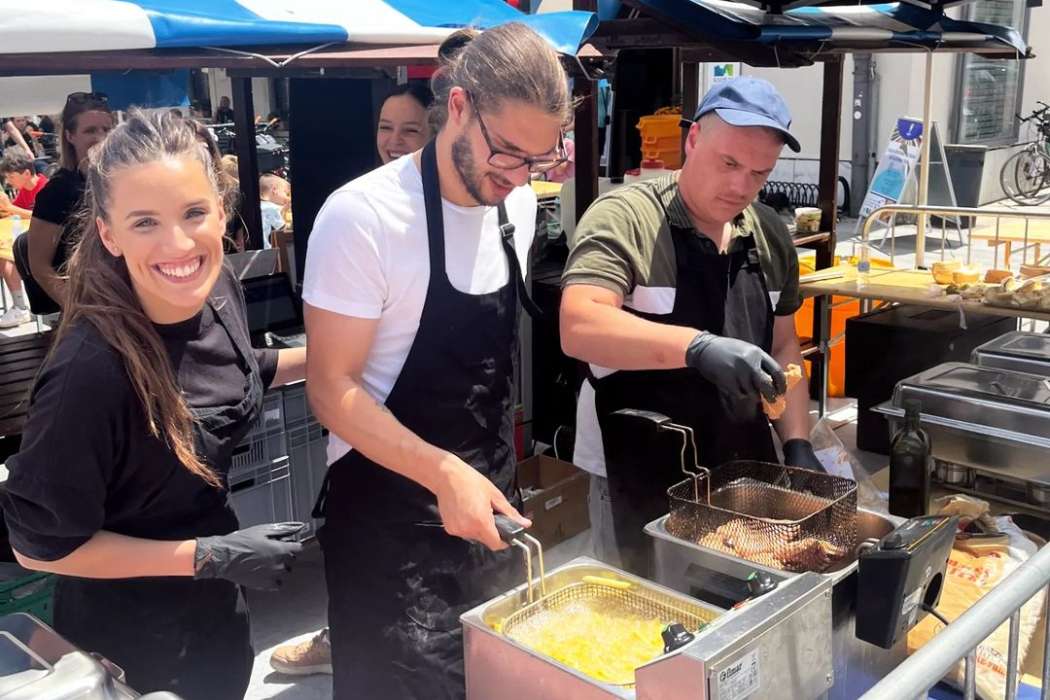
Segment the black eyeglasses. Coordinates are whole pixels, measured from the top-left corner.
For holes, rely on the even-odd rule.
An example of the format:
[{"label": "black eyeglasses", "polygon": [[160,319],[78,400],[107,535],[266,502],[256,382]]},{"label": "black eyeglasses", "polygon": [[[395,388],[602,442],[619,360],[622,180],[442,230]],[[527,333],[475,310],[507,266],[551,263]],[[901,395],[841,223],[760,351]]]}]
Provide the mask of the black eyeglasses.
[{"label": "black eyeglasses", "polygon": [[498,149],[493,144],[480,112],[477,108],[477,102],[468,91],[467,95],[471,102],[479,124],[482,135],[490,152],[487,162],[491,166],[505,170],[514,170],[526,165],[531,174],[542,174],[564,163],[568,160],[564,144],[564,134],[560,132],[554,158],[535,158],[522,156]]},{"label": "black eyeglasses", "polygon": [[85,92],[79,91],[71,93],[67,96],[67,103],[78,103],[97,102],[104,103],[108,102],[108,97],[105,93],[97,92]]}]

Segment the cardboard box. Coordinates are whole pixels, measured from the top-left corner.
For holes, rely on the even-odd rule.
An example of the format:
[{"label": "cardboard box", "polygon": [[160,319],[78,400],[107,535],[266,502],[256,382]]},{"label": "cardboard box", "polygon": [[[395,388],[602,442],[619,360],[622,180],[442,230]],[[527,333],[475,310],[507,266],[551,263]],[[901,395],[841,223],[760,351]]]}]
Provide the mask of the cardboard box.
[{"label": "cardboard box", "polygon": [[534,522],[529,532],[548,548],[584,531],[590,526],[588,510],[589,474],[572,464],[547,456],[537,455],[518,463],[518,485],[524,497],[522,513]]}]

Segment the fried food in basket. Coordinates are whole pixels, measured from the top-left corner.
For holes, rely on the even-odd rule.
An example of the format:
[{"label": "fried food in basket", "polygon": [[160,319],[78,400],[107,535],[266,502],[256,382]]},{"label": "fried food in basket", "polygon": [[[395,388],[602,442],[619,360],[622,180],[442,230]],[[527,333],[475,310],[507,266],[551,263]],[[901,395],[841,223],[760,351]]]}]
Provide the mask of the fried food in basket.
[{"label": "fried food in basket", "polygon": [[[769,402],[763,396],[762,401],[763,408],[766,414],[771,420],[775,420],[779,419],[786,409],[786,394],[778,396],[774,402]],[[787,391],[789,392],[796,384],[802,380],[803,376],[801,367],[796,364],[789,364],[785,369],[785,376],[787,383]]]},{"label": "fried food in basket", "polygon": [[740,518],[732,520],[713,531],[700,537],[697,543],[702,546],[721,551],[773,568],[794,571],[822,571],[847,553],[845,549],[824,540],[813,537],[798,538],[800,531],[796,528],[772,532],[766,525]]},{"label": "fried food in basket", "polygon": [[507,635],[519,643],[599,681],[620,685],[626,685],[635,683],[635,669],[662,655],[664,644],[661,634],[664,628],[673,621],[644,616],[632,610],[616,606],[614,602],[601,599],[576,600],[562,607],[542,611],[510,630]]}]

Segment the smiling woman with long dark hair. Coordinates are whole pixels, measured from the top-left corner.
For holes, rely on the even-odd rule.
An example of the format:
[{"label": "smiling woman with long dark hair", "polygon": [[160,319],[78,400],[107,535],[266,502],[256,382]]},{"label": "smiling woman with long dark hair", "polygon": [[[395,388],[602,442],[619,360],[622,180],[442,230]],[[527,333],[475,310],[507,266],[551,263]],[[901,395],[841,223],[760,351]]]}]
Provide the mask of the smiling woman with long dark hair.
[{"label": "smiling woman with long dark hair", "polygon": [[253,661],[243,586],[276,589],[300,545],[281,541],[300,529],[295,524],[267,525],[240,530],[226,488],[232,453],[259,412],[266,385],[303,377],[304,351],[254,351],[249,344],[243,293],[223,258],[222,241],[226,220],[220,183],[208,151],[190,123],[168,112],[150,117],[134,112],[92,152],[87,168],[87,208],[78,245],[72,259],[63,318],[52,351],[34,387],[20,452],[9,460],[10,478],[2,505],[16,559],[25,567],[58,574],[54,623],[58,631],[84,650],[101,653],[126,671],[128,683],[139,692],[169,690],[188,700],[242,699]]}]

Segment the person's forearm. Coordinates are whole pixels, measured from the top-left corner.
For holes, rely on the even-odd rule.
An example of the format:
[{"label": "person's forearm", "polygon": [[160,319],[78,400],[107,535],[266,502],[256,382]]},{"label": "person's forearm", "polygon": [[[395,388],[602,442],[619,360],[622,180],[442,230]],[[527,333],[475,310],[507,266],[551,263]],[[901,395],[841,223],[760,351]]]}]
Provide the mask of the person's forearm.
[{"label": "person's forearm", "polygon": [[276,373],[270,387],[276,387],[305,379],[306,365],[306,348],[279,349]]},{"label": "person's forearm", "polygon": [[84,578],[111,579],[163,576],[190,576],[194,575],[195,540],[167,541],[130,537],[106,531],[99,531],[86,542],[71,553],[60,559],[52,561],[36,560],[14,552],[19,564],[28,569]]},{"label": "person's forearm", "polygon": [[320,377],[307,374],[307,389],[311,407],[320,422],[367,458],[420,484],[432,492],[436,492],[447,468],[459,460],[448,460],[449,453],[426,442],[399,422],[389,410],[375,401],[360,384],[349,377]]},{"label": "person's forearm", "polygon": [[[810,435],[809,398],[809,383],[803,373],[803,379],[787,392],[786,410],[779,420],[773,424],[782,443],[795,438],[808,440]],[[790,364],[796,364],[805,372],[805,366],[797,340],[793,343],[785,343],[784,347],[774,348],[773,356],[780,366],[785,368]]]},{"label": "person's forearm", "polygon": [[25,209],[12,204],[4,208],[7,215],[12,216],[16,215],[27,220],[32,218],[32,210]]},{"label": "person's forearm", "polygon": [[624,370],[674,369],[685,367],[685,351],[699,331],[693,328],[650,322],[619,308],[601,303],[590,303],[584,309],[562,307],[561,322],[562,349],[567,355],[586,362],[611,369]]},{"label": "person's forearm", "polygon": [[20,147],[30,158],[35,159],[37,154],[29,147],[22,134],[14,125],[8,122],[6,126],[6,130],[10,137],[15,143],[16,147]]}]

